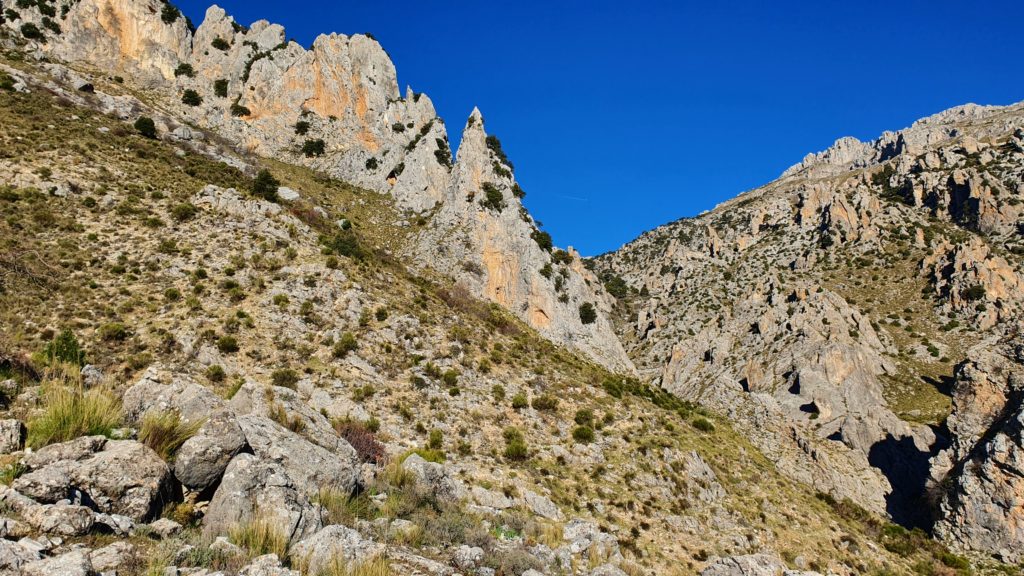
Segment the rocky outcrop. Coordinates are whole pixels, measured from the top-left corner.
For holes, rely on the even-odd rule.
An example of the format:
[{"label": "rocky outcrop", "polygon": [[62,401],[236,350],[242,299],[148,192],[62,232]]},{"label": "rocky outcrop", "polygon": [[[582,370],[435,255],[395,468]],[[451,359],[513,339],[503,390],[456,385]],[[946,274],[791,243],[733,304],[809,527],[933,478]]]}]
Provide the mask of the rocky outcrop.
[{"label": "rocky outcrop", "polygon": [[[430,226],[419,237],[416,255],[424,264],[451,276],[473,294],[502,305],[548,338],[583,352],[609,368],[631,372],[632,366],[605,315],[609,305],[603,294],[595,290],[600,283],[582,264],[578,255],[570,251],[556,259],[549,244],[541,247],[539,228],[521,204],[520,193],[509,162],[497,141],[486,134],[482,115],[475,109],[464,128],[455,167],[443,201]],[[595,308],[596,317],[585,322],[579,309],[585,305]]]},{"label": "rocky outcrop", "polygon": [[1016,341],[988,341],[972,349],[968,360],[958,367],[953,393],[954,408],[948,422],[951,438],[950,447],[933,459],[931,474],[932,489],[936,491],[938,519],[934,530],[941,538],[957,548],[990,554],[1010,563],[1020,563],[1024,540],[1024,511],[1024,403],[1024,346]]}]

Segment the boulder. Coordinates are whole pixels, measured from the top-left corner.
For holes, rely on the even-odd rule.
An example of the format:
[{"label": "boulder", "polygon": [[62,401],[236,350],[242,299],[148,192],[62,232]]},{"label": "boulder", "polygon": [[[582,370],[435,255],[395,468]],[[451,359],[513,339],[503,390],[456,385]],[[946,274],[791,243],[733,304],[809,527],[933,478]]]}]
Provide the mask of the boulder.
[{"label": "boulder", "polygon": [[0,420],[0,454],[7,454],[21,450],[24,439],[24,426],[19,420],[13,419]]},{"label": "boulder", "polygon": [[137,522],[147,520],[157,515],[172,493],[172,478],[169,467],[153,450],[138,442],[130,440],[108,440],[102,437],[90,437],[45,447],[24,460],[30,471],[17,479],[12,485],[16,490],[42,502],[58,502],[74,492],[80,501],[101,512],[124,515]]},{"label": "boulder", "polygon": [[227,410],[218,410],[213,413],[192,438],[188,439],[177,452],[174,464],[174,475],[182,484],[190,489],[200,491],[215,485],[220,479],[232,458],[246,446],[245,436],[235,420],[235,415]]},{"label": "boulder", "polygon": [[209,417],[212,412],[224,405],[224,401],[210,389],[195,382],[185,375],[173,374],[153,365],[143,375],[138,382],[128,389],[123,395],[123,408],[127,422],[140,422],[147,411],[176,411],[186,421],[198,421]]},{"label": "boulder", "polygon": [[60,536],[81,536],[89,533],[95,523],[94,512],[89,508],[84,506],[64,504],[34,506],[22,513],[26,522],[36,530],[48,534]]},{"label": "boulder", "polygon": [[294,542],[317,532],[322,526],[322,509],[310,502],[305,493],[281,464],[252,454],[243,453],[236,456],[229,464],[206,512],[203,534],[211,538],[228,533],[230,527],[263,518],[275,523]]},{"label": "boulder", "polygon": [[19,574],[22,567],[41,558],[40,553],[37,551],[24,546],[19,543],[4,539],[0,539],[0,574]]},{"label": "boulder", "polygon": [[115,572],[122,566],[135,560],[137,556],[137,552],[135,546],[127,542],[122,541],[118,541],[104,547],[96,549],[89,553],[89,558],[95,571],[102,573],[109,572]]},{"label": "boulder", "polygon": [[464,497],[466,493],[465,486],[448,472],[444,465],[427,461],[417,454],[410,454],[402,463],[402,468],[410,472],[415,476],[417,483],[424,489],[428,491],[440,500],[452,502],[457,501]]},{"label": "boulder", "polygon": [[254,415],[247,415],[238,418],[238,424],[254,454],[264,460],[279,463],[299,490],[308,496],[313,495],[323,488],[332,487],[345,491],[351,491],[356,487],[360,469],[358,456],[353,448],[342,440],[338,444],[338,452],[332,452],[281,426],[268,418]]},{"label": "boulder", "polygon": [[292,548],[291,552],[295,557],[302,558],[308,563],[308,571],[315,574],[326,568],[333,559],[344,560],[345,562],[360,563],[384,553],[385,549],[383,545],[374,542],[363,538],[358,531],[339,525],[332,525],[325,528],[301,541]]},{"label": "boulder", "polygon": [[282,564],[279,558],[273,554],[256,557],[251,563],[239,571],[239,576],[302,576],[300,572],[286,568]]},{"label": "boulder", "polygon": [[22,567],[22,576],[93,576],[94,568],[91,562],[87,550],[76,550],[58,556],[28,563]]},{"label": "boulder", "polygon": [[701,576],[779,576],[785,571],[786,567],[782,561],[776,557],[764,554],[755,554],[753,555],[733,556],[714,560],[701,572]]}]

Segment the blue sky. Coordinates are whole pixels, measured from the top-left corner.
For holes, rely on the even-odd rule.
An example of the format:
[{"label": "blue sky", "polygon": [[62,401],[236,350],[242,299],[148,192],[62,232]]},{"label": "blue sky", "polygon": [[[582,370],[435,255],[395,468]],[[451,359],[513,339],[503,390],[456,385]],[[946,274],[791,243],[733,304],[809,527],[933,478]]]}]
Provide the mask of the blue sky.
[{"label": "blue sky", "polygon": [[[855,2],[738,1],[700,2],[575,0],[338,2],[222,0],[218,3],[243,24],[263,18],[285,25],[289,36],[308,46],[320,32],[373,33],[395,61],[401,86],[430,94],[455,143],[473,106],[481,107],[489,132],[499,135],[527,194],[526,205],[560,246],[575,245],[585,256],[612,250],[654,226],[706,210],[743,191],[771,181],[806,154],[826,148],[839,136],[872,139],[885,130],[903,128],[919,118],[962,103],[1005,104],[1024,100],[1024,1],[866,0]],[[176,2],[198,25],[209,2],[189,0]]]}]

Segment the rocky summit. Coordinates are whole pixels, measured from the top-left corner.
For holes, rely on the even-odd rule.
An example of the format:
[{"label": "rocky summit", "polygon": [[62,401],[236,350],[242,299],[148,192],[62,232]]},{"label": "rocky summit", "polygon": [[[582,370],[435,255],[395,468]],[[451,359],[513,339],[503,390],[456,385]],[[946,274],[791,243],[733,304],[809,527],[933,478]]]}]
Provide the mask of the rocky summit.
[{"label": "rocky summit", "polygon": [[557,247],[525,208],[513,164],[479,110],[470,111],[456,152],[429,96],[400,87],[394,63],[371,35],[322,35],[307,50],[271,22],[240,23],[214,5],[197,28],[173,5],[159,0],[21,0],[3,3],[0,51],[0,575],[295,576],[453,575],[508,576],[1019,574],[1024,563],[1024,307],[1024,106],[954,108],[867,143],[849,137],[710,212],[655,228],[614,252],[591,258]]}]

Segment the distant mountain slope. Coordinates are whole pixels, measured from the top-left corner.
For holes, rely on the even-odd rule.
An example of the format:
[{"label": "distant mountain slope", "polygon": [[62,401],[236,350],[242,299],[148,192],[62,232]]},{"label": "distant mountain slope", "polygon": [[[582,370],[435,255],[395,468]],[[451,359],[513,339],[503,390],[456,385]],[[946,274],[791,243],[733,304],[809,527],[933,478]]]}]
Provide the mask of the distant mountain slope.
[{"label": "distant mountain slope", "polygon": [[[619,333],[645,378],[677,394],[725,412],[786,474],[914,525],[978,522],[988,537],[942,528],[951,543],[1018,561],[1024,536],[1016,527],[1022,519],[1020,479],[1008,474],[991,501],[964,486],[974,467],[1005,457],[955,447],[992,437],[1020,407],[1015,377],[1008,382],[1002,370],[1020,371],[1019,359],[988,360],[993,341],[1017,342],[1024,294],[1021,266],[1024,249],[1024,105],[1004,107],[960,106],[865,144],[849,138],[791,168],[776,182],[746,193],[701,216],[656,228],[614,252],[596,258],[590,266],[623,297],[617,306]],[[979,378],[977,366],[995,365],[982,408],[969,406],[962,396],[983,393],[964,381]],[[1010,442],[1011,460],[1023,454]],[[964,413],[979,410],[990,416],[972,417]]]}]

